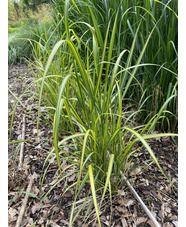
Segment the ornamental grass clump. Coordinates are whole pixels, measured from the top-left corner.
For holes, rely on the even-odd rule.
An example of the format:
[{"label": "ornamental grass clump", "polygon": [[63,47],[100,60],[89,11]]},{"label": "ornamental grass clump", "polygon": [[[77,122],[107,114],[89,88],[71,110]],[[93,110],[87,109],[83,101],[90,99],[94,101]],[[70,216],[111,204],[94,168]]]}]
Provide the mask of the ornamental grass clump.
[{"label": "ornamental grass clump", "polygon": [[[143,107],[144,111],[139,116],[141,121],[147,122],[156,114],[167,99],[173,95],[175,96],[166,107],[164,114],[165,118],[161,119],[161,124],[157,124],[156,128],[162,131],[176,131],[177,127],[177,94],[178,56],[177,52],[178,48],[178,1],[168,0],[159,1],[155,0],[137,1],[138,0],[130,1],[126,0],[124,1],[114,0],[116,1],[88,0],[81,1],[77,0],[69,1],[69,16],[71,25],[74,23],[80,25],[73,29],[78,37],[83,36],[84,43],[89,42],[90,34],[87,30],[87,26],[81,22],[83,21],[93,26],[96,31],[100,48],[103,50],[103,42],[109,24],[112,29],[117,12],[118,21],[115,30],[116,32],[114,42],[113,56],[119,56],[122,50],[129,49],[132,44],[140,19],[141,25],[139,29],[132,61],[135,63],[144,46],[146,40],[156,23],[156,27],[151,37],[142,58],[140,63],[152,63],[147,66],[139,68],[136,77],[140,84],[142,89],[136,89],[137,84],[134,79],[130,87],[130,92],[126,95],[129,99],[131,96],[135,104],[135,108]],[[65,0],[53,0],[55,14],[54,16],[56,21],[62,20],[65,14]],[[58,33],[62,36],[64,30],[64,26],[58,26]],[[123,55],[123,60],[125,63],[127,55]],[[124,67],[123,61],[119,63]]]},{"label": "ornamental grass clump", "polygon": [[[42,182],[49,166],[56,158],[61,178],[51,187],[47,194],[43,196],[42,201],[60,181],[64,180],[74,173],[77,173],[77,179],[72,185],[68,186],[65,191],[75,186],[74,201],[72,207],[69,224],[71,227],[80,212],[83,208],[85,204],[89,203],[85,219],[93,203],[98,221],[100,227],[99,212],[106,193],[109,193],[111,199],[113,193],[117,192],[118,188],[125,186],[125,180],[121,178],[123,173],[128,179],[130,174],[135,168],[132,163],[135,163],[136,155],[144,146],[149,153],[149,160],[145,160],[148,166],[154,162],[165,177],[170,182],[160,165],[148,143],[147,140],[163,136],[176,136],[176,134],[151,134],[155,127],[158,121],[162,118],[162,114],[168,104],[174,97],[174,95],[170,96],[162,106],[157,114],[152,117],[145,125],[140,125],[135,123],[135,118],[141,110],[130,112],[126,103],[126,96],[130,90],[133,79],[139,83],[136,77],[137,72],[139,68],[147,66],[149,64],[140,64],[152,35],[156,28],[156,23],[144,41],[144,45],[139,54],[134,56],[134,51],[137,44],[137,38],[143,21],[140,19],[130,48],[122,49],[117,56],[115,41],[117,32],[118,16],[118,11],[114,13],[114,23],[108,22],[104,39],[101,35],[101,31],[92,12],[90,17],[94,22],[94,27],[87,22],[69,23],[69,1],[65,0],[65,5],[64,18],[63,18],[65,30],[60,41],[57,42],[51,52],[48,51],[49,56],[46,62],[46,54],[44,60],[46,63],[45,67],[38,60],[36,64],[38,68],[39,76],[36,80],[39,94],[39,107],[37,125],[39,129],[39,117],[41,113],[40,106],[44,103],[53,122],[53,139],[54,147],[46,158],[44,165],[46,167]],[[79,208],[77,212],[75,212],[76,203],[79,195],[86,183],[90,183],[90,190]],[[72,166],[76,166],[75,170],[67,174],[61,167],[61,160],[65,160],[70,164],[65,170]],[[86,33],[79,37],[74,27],[82,25],[87,27]],[[89,41],[85,42],[84,37],[88,32],[90,35]],[[141,146],[137,146],[137,141],[141,141]],[[98,203],[97,195],[101,195]],[[63,148],[68,146],[68,150]]]}]

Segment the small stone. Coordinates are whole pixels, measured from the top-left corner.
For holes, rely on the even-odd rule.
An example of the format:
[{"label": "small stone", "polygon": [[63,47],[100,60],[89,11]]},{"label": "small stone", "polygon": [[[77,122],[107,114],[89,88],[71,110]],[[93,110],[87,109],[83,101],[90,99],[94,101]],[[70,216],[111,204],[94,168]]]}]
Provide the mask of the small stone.
[{"label": "small stone", "polygon": [[169,222],[167,222],[163,224],[163,227],[173,227],[175,226],[171,223]]},{"label": "small stone", "polygon": [[171,223],[173,223],[175,227],[178,227],[178,221],[174,221]]},{"label": "small stone", "polygon": [[22,140],[22,135],[19,135],[17,138],[17,140]]},{"label": "small stone", "polygon": [[100,219],[102,222],[106,221],[106,217],[105,216],[101,216]]}]

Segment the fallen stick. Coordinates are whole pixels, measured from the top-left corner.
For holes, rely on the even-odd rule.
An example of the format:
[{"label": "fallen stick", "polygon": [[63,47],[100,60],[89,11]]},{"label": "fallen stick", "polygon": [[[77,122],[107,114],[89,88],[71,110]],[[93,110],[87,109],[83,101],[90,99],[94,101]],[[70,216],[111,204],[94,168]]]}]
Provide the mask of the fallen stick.
[{"label": "fallen stick", "polygon": [[26,191],[28,194],[25,195],[22,205],[19,215],[17,220],[16,225],[15,227],[19,227],[21,224],[25,210],[29,196],[29,194],[31,191],[32,185],[35,177],[35,173],[30,177],[30,181]]},{"label": "fallen stick", "polygon": [[[19,161],[19,169],[21,169],[22,168],[23,160],[24,144],[24,142],[21,142],[20,154]],[[25,114],[23,114],[23,120],[22,135],[22,140],[25,140]]]},{"label": "fallen stick", "polygon": [[17,100],[24,109],[26,109],[26,108],[23,103],[18,99],[20,98],[17,98],[15,94],[8,88],[8,90],[13,97]]},{"label": "fallen stick", "polygon": [[135,190],[127,179],[122,172],[121,170],[120,173],[126,182],[131,191],[135,197],[141,205],[144,210],[148,216],[152,221],[156,227],[161,227],[160,225],[150,211],[141,199]]}]

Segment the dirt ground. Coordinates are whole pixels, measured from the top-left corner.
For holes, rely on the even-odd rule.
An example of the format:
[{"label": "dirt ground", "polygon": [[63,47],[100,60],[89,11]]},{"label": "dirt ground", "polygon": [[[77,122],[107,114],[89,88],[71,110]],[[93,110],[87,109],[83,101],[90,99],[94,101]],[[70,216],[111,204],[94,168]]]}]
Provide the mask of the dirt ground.
[{"label": "dirt ground", "polygon": [[[9,141],[19,140],[22,138],[23,114],[25,114],[25,139],[34,139],[24,143],[23,167],[18,169],[21,144],[9,144],[8,155],[9,182],[8,189],[8,221],[10,227],[14,227],[21,211],[25,196],[27,195],[28,199],[20,226],[37,226],[46,227],[44,226],[59,227],[68,226],[71,208],[73,201],[74,187],[65,192],[66,186],[64,181],[59,182],[44,200],[41,205],[39,201],[48,190],[55,184],[56,180],[59,180],[59,176],[56,172],[58,168],[55,161],[50,165],[41,187],[43,171],[43,165],[48,154],[53,146],[52,141],[52,130],[41,117],[39,131],[39,140],[35,140],[37,132],[36,126],[38,105],[37,100],[32,98],[32,92],[25,90],[31,83],[32,73],[26,64],[20,64],[15,66],[9,67],[9,73],[8,77],[9,85],[9,110],[8,117]],[[134,182],[133,186],[144,202],[160,224],[164,227],[178,226],[178,191],[172,187],[170,183],[164,178],[159,170],[154,164],[147,169],[137,175],[134,174],[141,171],[144,165],[142,161],[150,158],[148,153],[143,147],[137,161],[142,164],[135,171],[131,177],[130,182]],[[102,226],[127,227],[148,227],[155,226],[147,216],[138,202],[130,192],[121,186],[118,195],[113,196],[111,206],[109,197],[106,197],[101,208],[100,215]],[[178,186],[178,151],[177,147],[172,139],[168,137],[163,137],[149,143],[169,179],[173,182],[176,187]],[[83,224],[82,221],[90,201],[87,201],[84,208],[80,213],[73,226],[93,226],[96,216],[94,207]],[[83,199],[86,195],[88,184],[78,197],[80,205]],[[76,179],[76,174],[71,174],[67,181],[68,185],[72,185]],[[30,177],[34,175],[32,187],[29,195],[25,193],[28,189]],[[11,124],[12,115],[16,101],[18,102],[15,112],[12,126]],[[21,99],[21,104],[18,100],[24,90],[25,94]],[[61,168],[65,168],[69,164],[64,161]],[[70,167],[67,171],[74,171]],[[12,130],[10,139],[10,126]]]}]

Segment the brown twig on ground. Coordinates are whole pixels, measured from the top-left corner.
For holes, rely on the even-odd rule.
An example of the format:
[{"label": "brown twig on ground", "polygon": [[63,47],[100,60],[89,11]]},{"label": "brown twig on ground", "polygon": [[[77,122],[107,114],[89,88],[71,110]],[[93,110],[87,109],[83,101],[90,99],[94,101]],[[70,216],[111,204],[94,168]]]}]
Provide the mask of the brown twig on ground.
[{"label": "brown twig on ground", "polygon": [[24,201],[23,199],[22,207],[21,207],[19,215],[17,220],[16,225],[15,227],[19,227],[21,224],[22,220],[25,210],[29,196],[29,194],[31,191],[32,185],[34,181],[35,176],[35,172],[30,178],[30,181],[26,191],[27,193],[25,196]]},{"label": "brown twig on ground", "polygon": [[17,98],[15,94],[9,89],[11,88],[8,88],[9,93],[17,100],[24,109],[26,109],[25,105],[18,99],[20,98]]},{"label": "brown twig on ground", "polygon": [[[21,142],[20,154],[19,163],[19,169],[21,169],[23,162],[23,158],[24,146],[24,142]],[[25,140],[25,114],[23,114],[23,120],[22,135],[22,140]]]},{"label": "brown twig on ground", "polygon": [[120,171],[120,172],[122,176],[126,182],[129,188],[135,197],[141,205],[143,209],[146,213],[148,216],[152,221],[156,227],[161,227],[160,225],[150,211],[144,203],[140,197],[130,183],[124,175],[122,171]]}]

